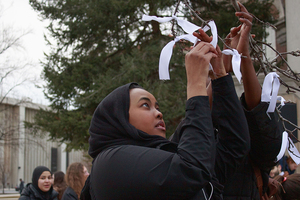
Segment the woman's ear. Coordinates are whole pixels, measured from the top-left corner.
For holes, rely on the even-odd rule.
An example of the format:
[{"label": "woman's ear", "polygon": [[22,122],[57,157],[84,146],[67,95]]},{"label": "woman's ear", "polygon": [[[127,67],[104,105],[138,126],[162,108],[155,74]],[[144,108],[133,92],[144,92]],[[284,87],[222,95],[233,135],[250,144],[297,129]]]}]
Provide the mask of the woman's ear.
[{"label": "woman's ear", "polygon": [[282,169],[281,165],[278,165],[278,169],[279,173],[280,173]]}]

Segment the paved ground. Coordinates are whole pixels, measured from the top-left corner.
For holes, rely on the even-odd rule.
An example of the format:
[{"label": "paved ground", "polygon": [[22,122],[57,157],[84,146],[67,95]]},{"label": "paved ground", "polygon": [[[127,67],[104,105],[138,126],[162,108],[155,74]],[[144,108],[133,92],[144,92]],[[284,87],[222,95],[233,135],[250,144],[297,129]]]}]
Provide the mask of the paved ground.
[{"label": "paved ground", "polygon": [[4,193],[3,195],[3,191],[4,190],[0,189],[0,200],[18,200],[20,195],[19,196],[19,192],[17,190],[16,192],[14,188],[12,189],[6,189],[5,188]]},{"label": "paved ground", "polygon": [[18,200],[19,198],[19,194],[0,194],[0,200]]}]

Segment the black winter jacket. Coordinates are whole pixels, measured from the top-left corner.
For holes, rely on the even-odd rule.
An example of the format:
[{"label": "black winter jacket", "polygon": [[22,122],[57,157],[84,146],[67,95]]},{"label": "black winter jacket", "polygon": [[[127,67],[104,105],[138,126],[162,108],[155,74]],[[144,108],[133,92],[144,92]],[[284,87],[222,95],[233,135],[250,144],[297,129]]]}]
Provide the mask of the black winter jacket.
[{"label": "black winter jacket", "polygon": [[56,191],[51,188],[50,190],[51,195],[47,198],[41,195],[38,191],[33,185],[29,183],[26,186],[23,190],[19,199],[20,200],[59,200],[57,199],[58,193]]},{"label": "black winter jacket", "polygon": [[67,187],[63,195],[61,200],[78,200],[78,197],[74,190],[70,187]]},{"label": "black winter jacket", "polygon": [[[173,152],[168,149],[151,148],[131,145],[121,145],[108,148],[101,152],[94,161],[90,177],[92,195],[93,199],[109,200],[114,199],[141,199],[145,200],[162,199],[190,199],[211,181],[213,171],[214,155],[215,150],[214,145],[213,132],[208,99],[207,97],[199,96],[189,99],[186,104],[187,114],[187,123],[182,134],[182,139],[179,143],[176,152]],[[198,146],[201,141],[201,147]]]},{"label": "black winter jacket", "polygon": [[[244,160],[245,156],[249,151],[249,137],[247,123],[241,106],[236,95],[232,79],[230,75],[213,81],[214,93],[214,105],[213,114],[215,117],[214,123],[218,124],[217,128],[220,133],[220,137],[216,141],[213,131],[211,114],[207,97],[193,97],[186,102],[186,116],[184,121],[180,125],[172,138],[173,141],[178,142],[178,146],[175,150],[166,146],[158,146],[155,148],[151,148],[132,145],[121,145],[108,148],[99,153],[93,164],[91,175],[86,184],[89,188],[87,189],[91,195],[92,199],[203,199],[207,199],[214,190],[213,199],[222,199],[222,186],[219,184],[214,171],[215,167],[219,167],[218,173],[225,173],[219,178],[223,181],[236,170],[237,166]],[[219,157],[215,165],[215,156]],[[83,195],[82,199],[86,199]]]},{"label": "black winter jacket", "polygon": [[[229,178],[224,186],[224,199],[229,200],[260,200],[259,193],[257,186],[256,178],[253,167],[254,165],[260,169],[264,185],[263,192],[266,192],[269,178],[269,172],[272,167],[276,164],[276,158],[280,150],[281,146],[282,137],[280,131],[279,133],[278,124],[275,118],[274,113],[269,113],[268,112],[269,116],[266,114],[269,104],[262,101],[260,104],[250,111],[244,109],[247,120],[248,123],[251,141],[251,149],[244,162],[238,167],[237,171],[234,175]],[[242,105],[246,108],[246,104],[245,99],[243,94],[241,100]]]},{"label": "black winter jacket", "polygon": [[[169,141],[163,137],[150,135],[136,129],[128,122],[129,98],[129,86],[125,85],[113,92],[101,102],[95,112],[90,129],[90,147],[89,152],[91,156],[95,156],[89,180],[89,191],[92,199],[111,200],[115,199],[130,200],[176,199],[180,200],[189,199],[205,199],[202,188],[209,188],[213,173],[215,157],[215,142],[208,96],[197,96],[189,99],[186,103],[186,122],[183,126],[181,139],[178,144]],[[119,145],[113,145],[110,143],[117,144],[122,143]],[[112,106],[111,102],[116,102]],[[105,148],[101,147],[106,144]],[[104,126],[101,124],[109,124]],[[101,138],[100,142],[97,138]]]},{"label": "black winter jacket", "polygon": [[[213,95],[212,116],[216,137],[216,152],[215,171],[214,178],[218,180],[220,185],[224,185],[229,178],[236,172],[241,164],[245,162],[245,159],[249,152],[250,148],[250,138],[246,119],[243,110],[236,93],[234,84],[231,75],[226,76],[212,81]],[[219,200],[223,191],[217,183],[213,182],[214,192],[212,199]],[[176,130],[172,140],[177,142],[181,137]]]}]

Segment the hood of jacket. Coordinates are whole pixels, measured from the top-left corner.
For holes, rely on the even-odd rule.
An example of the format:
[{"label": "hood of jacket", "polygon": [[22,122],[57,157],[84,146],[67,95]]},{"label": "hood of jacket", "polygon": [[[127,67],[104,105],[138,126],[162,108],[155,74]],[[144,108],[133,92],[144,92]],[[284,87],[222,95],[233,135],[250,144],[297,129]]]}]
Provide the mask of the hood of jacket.
[{"label": "hood of jacket", "polygon": [[92,118],[89,130],[90,135],[89,142],[89,155],[94,158],[103,150],[108,147],[118,145],[134,145],[155,148],[165,146],[176,146],[176,144],[160,136],[150,135],[142,131],[137,129],[129,123],[129,116],[130,96],[129,92],[131,87],[139,87],[137,83],[129,83],[119,87],[113,91],[102,100],[96,109]]}]

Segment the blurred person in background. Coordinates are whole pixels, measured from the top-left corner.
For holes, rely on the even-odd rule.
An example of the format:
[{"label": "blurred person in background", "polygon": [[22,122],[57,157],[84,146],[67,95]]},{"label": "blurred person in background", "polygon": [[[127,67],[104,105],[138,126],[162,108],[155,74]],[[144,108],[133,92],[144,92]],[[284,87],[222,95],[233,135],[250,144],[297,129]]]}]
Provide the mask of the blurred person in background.
[{"label": "blurred person in background", "polygon": [[27,184],[25,188],[23,190],[19,199],[20,200],[33,200],[37,199],[42,200],[57,200],[58,193],[54,190],[53,191],[52,182],[52,173],[47,167],[43,166],[39,166],[34,169],[32,177],[32,183]]},{"label": "blurred person in background", "polygon": [[20,179],[19,192],[21,195],[23,188],[24,190],[24,181],[21,179]]},{"label": "blurred person in background", "polygon": [[65,176],[64,172],[60,171],[58,171],[53,174],[54,185],[53,183],[53,189],[58,192],[59,196],[58,194],[58,200],[61,200],[63,195],[65,191],[68,186],[65,180]]},{"label": "blurred person in background", "polygon": [[86,180],[89,175],[89,174],[86,167],[82,164],[78,162],[74,162],[76,163],[72,163],[68,168],[65,177],[66,182],[68,186],[65,191],[62,197],[62,200],[78,200],[80,197],[81,191],[84,186]]},{"label": "blurred person in background", "polygon": [[277,188],[277,192],[274,196],[273,194],[272,200],[299,200],[300,198],[300,174],[296,173],[295,173],[288,176],[287,177],[278,175],[274,179],[279,182],[279,184]]},{"label": "blurred person in background", "polygon": [[281,166],[281,172],[283,172],[283,173],[279,175],[285,176],[289,176],[288,175],[294,174],[298,166],[291,157],[287,156],[283,156],[279,161],[279,165]]}]

